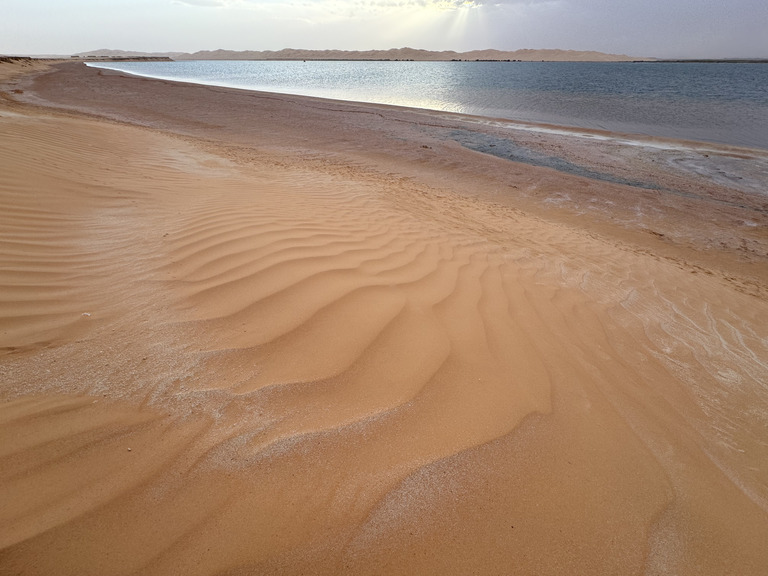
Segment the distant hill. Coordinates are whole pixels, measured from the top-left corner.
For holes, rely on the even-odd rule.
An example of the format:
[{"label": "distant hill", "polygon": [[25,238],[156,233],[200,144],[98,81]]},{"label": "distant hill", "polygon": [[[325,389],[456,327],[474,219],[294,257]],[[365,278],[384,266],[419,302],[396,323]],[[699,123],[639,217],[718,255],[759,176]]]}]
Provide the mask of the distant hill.
[{"label": "distant hill", "polygon": [[512,51],[502,51],[491,49],[465,52],[445,51],[431,51],[409,48],[361,51],[284,49],[277,51],[233,51],[227,50],[199,51],[194,53],[171,56],[174,60],[394,60],[433,61],[571,61],[612,62],[644,60],[652,60],[647,58],[636,58],[625,55],[608,54],[592,51],[554,50],[535,50],[527,49]]},{"label": "distant hill", "polygon": [[174,60],[364,60],[419,61],[576,61],[601,62],[617,62],[643,60],[654,60],[647,58],[638,58],[625,55],[607,54],[602,52],[546,49],[539,50],[527,49],[512,51],[502,51],[493,49],[477,50],[467,52],[445,51],[431,51],[406,47],[394,49],[361,51],[285,49],[277,51],[237,51],[227,50],[199,51],[194,53],[174,52],[143,52],[107,49],[101,49],[72,55],[84,59],[123,59],[170,58]]}]

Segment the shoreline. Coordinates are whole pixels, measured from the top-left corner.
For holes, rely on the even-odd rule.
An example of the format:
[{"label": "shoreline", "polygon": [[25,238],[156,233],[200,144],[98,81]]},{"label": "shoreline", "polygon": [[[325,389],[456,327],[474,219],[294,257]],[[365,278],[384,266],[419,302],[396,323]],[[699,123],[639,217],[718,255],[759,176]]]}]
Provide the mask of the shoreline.
[{"label": "shoreline", "polygon": [[415,111],[432,112],[470,118],[483,118],[488,121],[505,122],[509,124],[536,130],[540,127],[547,131],[563,132],[575,134],[583,133],[587,134],[622,135],[626,141],[645,142],[649,141],[670,142],[685,142],[687,146],[702,148],[706,146],[721,146],[768,152],[768,145],[764,141],[761,145],[730,142],[723,138],[719,139],[714,138],[697,140],[680,136],[669,136],[659,133],[659,126],[651,126],[647,133],[643,132],[644,126],[635,126],[635,132],[613,128],[602,129],[589,127],[586,123],[554,124],[544,121],[499,117],[470,112],[458,112],[432,107],[418,107],[407,104],[379,102],[372,100],[348,100],[320,95],[291,92],[267,91],[221,83],[179,79],[148,74],[111,67],[109,63],[84,61],[86,66],[110,71],[135,77],[239,90],[257,93],[313,98],[330,102],[345,102],[349,104],[369,105],[399,108]]},{"label": "shoreline", "polygon": [[611,133],[590,138],[420,110],[253,92],[131,77],[66,63],[19,77],[0,68],[0,373],[0,429],[8,440],[0,450],[0,570],[70,574],[136,573],[391,574],[756,573],[768,562],[768,481],[766,442],[768,343],[768,152],[715,146],[703,149],[636,146]]}]

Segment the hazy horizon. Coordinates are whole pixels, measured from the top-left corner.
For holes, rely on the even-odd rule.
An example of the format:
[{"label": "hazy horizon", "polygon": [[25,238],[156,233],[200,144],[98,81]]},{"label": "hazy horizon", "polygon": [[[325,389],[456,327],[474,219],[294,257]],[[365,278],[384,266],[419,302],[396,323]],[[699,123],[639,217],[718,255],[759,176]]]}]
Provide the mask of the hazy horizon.
[{"label": "hazy horizon", "polygon": [[16,55],[68,55],[104,49],[144,52],[176,52],[191,53],[202,50],[277,50],[284,49],[385,50],[403,46],[434,51],[548,49],[594,51],[638,57],[669,58],[768,58],[768,5],[762,0],[736,0],[727,4],[689,0],[648,0],[644,3],[630,0],[388,0],[311,0],[301,3],[290,0],[137,0],[132,1],[74,0],[65,3],[51,0],[5,0],[0,28],[0,53]]}]

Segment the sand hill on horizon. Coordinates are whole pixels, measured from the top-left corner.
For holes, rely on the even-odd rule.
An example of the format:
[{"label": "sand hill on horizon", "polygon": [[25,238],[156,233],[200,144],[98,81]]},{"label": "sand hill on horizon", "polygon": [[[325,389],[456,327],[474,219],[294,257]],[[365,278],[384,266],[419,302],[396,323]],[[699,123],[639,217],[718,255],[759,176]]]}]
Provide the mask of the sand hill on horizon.
[{"label": "sand hill on horizon", "polygon": [[493,49],[475,50],[466,52],[446,51],[433,51],[405,47],[396,49],[357,51],[330,49],[326,50],[313,50],[288,48],[276,51],[228,50],[203,50],[192,53],[174,52],[144,52],[103,49],[75,54],[81,57],[169,57],[175,60],[402,60],[425,61],[450,61],[455,60],[476,61],[480,60],[499,61],[515,60],[522,61],[591,61],[600,62],[650,60],[650,58],[639,58],[621,54],[610,54],[594,51],[584,51],[553,49],[523,49],[512,51],[504,51]]},{"label": "sand hill on horizon", "polygon": [[475,50],[466,52],[446,51],[432,51],[405,47],[396,49],[359,51],[337,50],[310,50],[289,48],[276,51],[236,51],[228,50],[200,51],[190,54],[180,55],[177,59],[217,60],[221,59],[236,60],[404,60],[425,61],[480,60],[503,61],[509,60],[532,61],[631,61],[639,59],[625,55],[608,54],[595,51],[583,51],[552,49],[535,50],[530,48],[512,51],[502,51],[494,49]]}]

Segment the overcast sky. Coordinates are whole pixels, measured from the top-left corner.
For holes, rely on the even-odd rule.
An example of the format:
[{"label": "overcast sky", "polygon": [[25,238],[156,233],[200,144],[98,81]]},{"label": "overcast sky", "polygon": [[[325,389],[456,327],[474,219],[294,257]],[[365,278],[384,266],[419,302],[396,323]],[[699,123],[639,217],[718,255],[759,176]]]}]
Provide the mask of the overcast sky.
[{"label": "overcast sky", "polygon": [[549,48],[591,50],[640,56],[683,58],[768,57],[768,0],[302,0],[0,0],[0,54],[68,54],[104,48],[141,51],[256,50],[291,48],[382,49],[406,46],[434,50]]}]

